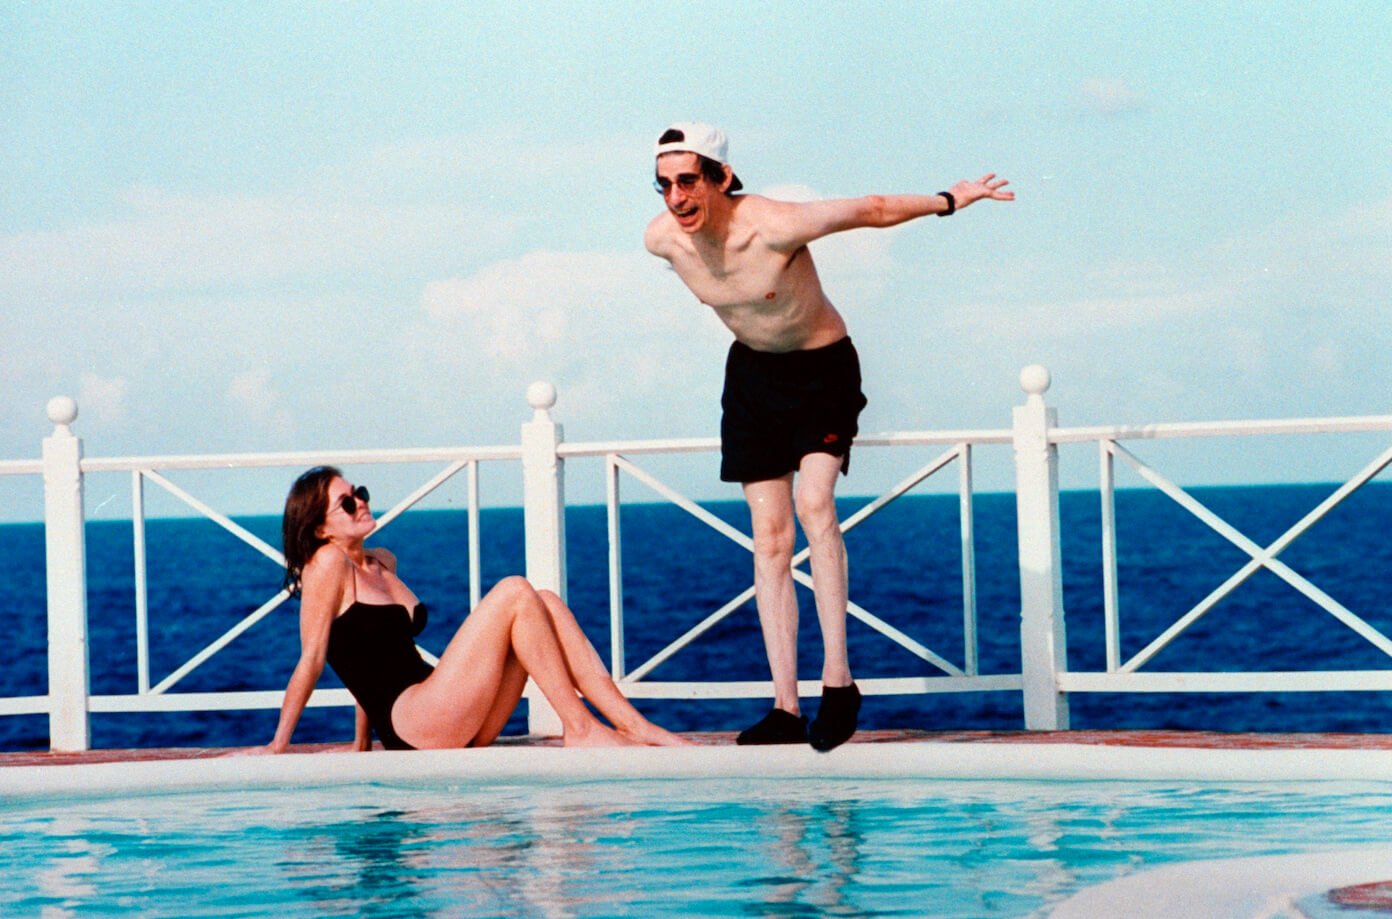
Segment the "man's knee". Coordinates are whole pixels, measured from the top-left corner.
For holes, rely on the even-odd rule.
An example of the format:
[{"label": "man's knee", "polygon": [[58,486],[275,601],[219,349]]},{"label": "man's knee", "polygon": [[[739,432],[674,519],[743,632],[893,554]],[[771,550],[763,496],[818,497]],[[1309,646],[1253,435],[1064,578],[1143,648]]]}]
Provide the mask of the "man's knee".
[{"label": "man's knee", "polygon": [[798,519],[810,541],[827,533],[839,526],[833,491],[828,489],[812,488],[800,488],[795,497],[795,507]]},{"label": "man's knee", "polygon": [[754,553],[757,558],[764,560],[790,559],[792,555],[796,536],[795,529],[791,517],[784,518],[777,517],[754,521],[753,538]]}]

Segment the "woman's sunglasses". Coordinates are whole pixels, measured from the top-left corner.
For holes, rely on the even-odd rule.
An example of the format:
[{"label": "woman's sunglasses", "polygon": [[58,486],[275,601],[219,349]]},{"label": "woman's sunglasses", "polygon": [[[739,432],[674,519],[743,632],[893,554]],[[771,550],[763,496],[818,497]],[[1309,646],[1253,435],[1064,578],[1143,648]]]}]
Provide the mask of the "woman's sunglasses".
[{"label": "woman's sunglasses", "polygon": [[337,506],[350,516],[356,515],[359,500],[364,504],[370,503],[370,497],[367,487],[359,485],[341,498]]}]

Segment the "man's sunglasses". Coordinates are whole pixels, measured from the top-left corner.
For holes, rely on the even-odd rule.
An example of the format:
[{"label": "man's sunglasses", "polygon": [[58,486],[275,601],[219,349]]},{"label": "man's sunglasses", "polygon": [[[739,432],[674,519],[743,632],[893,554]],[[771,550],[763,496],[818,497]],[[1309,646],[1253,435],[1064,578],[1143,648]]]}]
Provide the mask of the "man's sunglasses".
[{"label": "man's sunglasses", "polygon": [[350,516],[356,515],[359,500],[364,504],[370,503],[370,497],[367,487],[359,485],[341,498],[337,506]]},{"label": "man's sunglasses", "polygon": [[[676,176],[676,184],[682,191],[692,191],[703,177],[698,173],[681,173]],[[664,196],[670,191],[673,181],[665,177],[656,177],[653,184],[655,190]]]}]

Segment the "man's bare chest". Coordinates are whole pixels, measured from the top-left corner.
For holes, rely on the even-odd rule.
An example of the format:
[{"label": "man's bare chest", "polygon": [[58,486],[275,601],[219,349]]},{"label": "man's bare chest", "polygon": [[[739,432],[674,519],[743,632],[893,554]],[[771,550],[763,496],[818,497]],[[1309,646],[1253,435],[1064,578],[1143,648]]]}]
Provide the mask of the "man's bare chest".
[{"label": "man's bare chest", "polygon": [[789,288],[786,259],[779,257],[758,258],[746,256],[715,261],[693,254],[685,258],[673,260],[673,266],[684,283],[703,303],[719,310],[739,310],[775,307]]}]

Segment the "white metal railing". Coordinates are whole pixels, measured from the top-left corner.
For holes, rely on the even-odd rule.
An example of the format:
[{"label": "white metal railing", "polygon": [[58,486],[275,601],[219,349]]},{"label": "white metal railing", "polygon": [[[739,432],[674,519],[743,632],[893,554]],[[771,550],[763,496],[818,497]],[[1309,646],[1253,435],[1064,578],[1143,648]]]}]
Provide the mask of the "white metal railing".
[{"label": "white metal railing", "polygon": [[[1392,448],[1384,452],[1276,540],[1264,546],[1248,538],[1121,444],[1129,440],[1392,431],[1392,416],[1110,427],[1061,428],[1043,397],[1050,384],[1048,370],[1033,365],[1020,373],[1026,397],[1008,429],[882,434],[857,438],[857,447],[941,446],[942,452],[840,523],[849,531],[921,483],[957,463],[963,598],[963,645],[960,666],[854,602],[850,614],[908,650],[939,673],[865,681],[867,692],[1022,691],[1027,729],[1067,729],[1069,692],[1392,689],[1392,669],[1280,673],[1162,673],[1143,670],[1156,654],[1255,570],[1269,570],[1391,657],[1392,640],[1278,560],[1282,551],[1332,508],[1392,463]],[[627,475],[750,552],[752,541],[640,465],[640,456],[715,450],[716,439],[568,443],[550,413],[557,395],[550,384],[533,384],[526,394],[533,413],[515,446],[86,459],[71,426],[78,407],[64,396],[50,401],[47,412],[55,430],[44,442],[42,461],[0,461],[0,475],[41,475],[44,481],[49,687],[44,696],[0,699],[0,715],[48,713],[51,746],[59,751],[87,749],[90,712],[278,708],[282,689],[217,694],[169,691],[286,598],[281,591],[158,681],[150,674],[144,490],[151,483],[280,564],[279,552],[174,481],[170,474],[184,470],[369,464],[440,463],[443,467],[378,520],[383,527],[462,471],[467,474],[470,606],[479,600],[478,467],[485,461],[519,462],[522,476],[527,577],[538,587],[566,595],[564,465],[568,458],[594,457],[603,460],[608,520],[612,673],[627,694],[650,698],[729,698],[770,695],[768,680],[664,683],[648,677],[752,596],[752,587],[737,594],[637,666],[628,665],[625,637],[620,482]],[[1127,661],[1121,658],[1113,466],[1117,457],[1247,554],[1249,562]],[[131,695],[89,695],[83,477],[98,472],[130,475],[136,574],[137,692]],[[975,449],[1013,446],[1017,524],[1021,657],[1019,674],[981,675],[978,664],[972,467]],[[1067,665],[1058,504],[1058,446],[1090,442],[1098,445],[1101,477],[1106,667],[1101,673],[1070,672]],[[530,690],[530,728],[538,732],[556,731],[554,713]],[[345,690],[315,693],[314,705],[350,705]],[[794,558],[794,578],[809,587],[805,550]]]},{"label": "white metal railing", "polygon": [[[628,669],[625,642],[620,485],[621,472],[630,476],[711,529],[752,554],[753,540],[633,461],[634,456],[657,453],[715,451],[720,445],[716,438],[672,442],[566,443],[559,451],[564,458],[600,457],[604,460],[609,552],[611,673],[629,695],[656,698],[767,697],[772,691],[768,681],[660,682],[646,679],[653,671],[747,603],[755,595],[752,583],[637,667]],[[947,678],[919,676],[857,680],[866,694],[1020,689],[1019,675],[981,676],[978,671],[971,459],[972,444],[1009,444],[1012,434],[1008,430],[875,435],[857,438],[856,447],[947,445],[947,450],[839,523],[845,534],[956,460],[958,464],[964,635],[963,664],[959,667],[852,600],[847,613],[941,672]],[[802,569],[811,553],[806,546],[791,559],[795,582],[811,589],[812,577]],[[810,695],[819,691],[819,684],[803,680],[798,691]]]},{"label": "white metal railing", "polygon": [[[141,697],[162,695],[290,598],[283,588],[154,685],[150,686],[144,498],[143,482],[152,482],[278,565],[284,566],[284,554],[156,471],[201,468],[304,467],[309,464],[448,462],[445,467],[377,518],[376,533],[462,471],[467,471],[470,608],[477,604],[480,591],[478,517],[478,463],[484,459],[516,459],[516,451],[491,449],[471,452],[464,458],[458,458],[461,451],[402,450],[345,452],[336,454],[273,454],[186,458],[135,458],[84,462],[83,472],[129,470],[132,478],[132,517],[134,541],[138,692],[135,697],[93,697],[94,710],[123,711],[145,711]],[[201,701],[198,708],[244,708],[244,693],[220,693],[221,703],[213,706]],[[311,704],[347,704],[349,700],[345,690],[319,692]],[[421,652],[435,663],[428,650]]]},{"label": "white metal railing", "polygon": [[[639,666],[627,668],[622,571],[622,534],[620,516],[620,472],[630,475],[708,527],[752,553],[753,540],[634,462],[632,458],[642,455],[707,452],[718,449],[719,440],[710,438],[651,441],[566,442],[550,414],[557,394],[549,384],[535,384],[527,391],[534,418],[523,427],[524,504],[528,551],[527,575],[535,583],[565,583],[564,530],[564,462],[592,456],[604,459],[609,553],[611,672],[627,696],[638,698],[690,699],[771,697],[771,680],[662,682],[646,678],[654,670],[754,597],[751,584]],[[948,445],[947,451],[840,524],[845,533],[953,461],[961,460],[960,493],[962,524],[965,643],[963,668],[955,665],[853,601],[848,603],[848,613],[947,675],[939,677],[912,676],[857,680],[866,694],[1020,690],[1020,675],[980,675],[977,668],[975,586],[970,458],[972,444],[1010,444],[1010,430],[876,435],[857,438],[857,446]],[[536,733],[556,733],[560,727],[534,686],[528,686],[529,728]],[[810,555],[806,548],[792,557],[793,580],[810,588],[813,579],[800,568]],[[818,683],[800,680],[799,693],[809,696],[821,691]]]},{"label": "white metal railing", "polygon": [[[1367,417],[1165,424],[1131,427],[1054,429],[1049,436],[1055,444],[1096,442],[1099,453],[1105,660],[1105,673],[1070,672],[1060,676],[1059,687],[1065,691],[1100,692],[1234,692],[1392,690],[1392,669],[1326,671],[1312,670],[1277,672],[1175,672],[1141,671],[1154,657],[1260,569],[1271,572],[1388,657],[1392,657],[1392,640],[1279,559],[1280,554],[1327,514],[1392,464],[1392,447],[1384,450],[1269,544],[1260,545],[1120,443],[1125,440],[1392,432],[1392,415]],[[1119,458],[1147,482],[1248,556],[1247,562],[1129,658],[1122,660],[1120,601],[1116,544],[1115,461]]]},{"label": "white metal railing", "polygon": [[[282,589],[156,682],[150,672],[145,514],[145,484],[152,483],[279,565],[285,564],[282,553],[168,477],[167,473],[200,469],[295,468],[319,464],[406,464],[441,463],[445,466],[378,518],[376,530],[380,530],[462,471],[466,473],[470,608],[480,599],[478,466],[483,461],[519,461],[522,452],[516,447],[443,448],[84,459],[81,443],[70,431],[78,409],[71,399],[61,397],[50,401],[47,411],[56,431],[44,441],[45,519],[48,565],[49,694],[5,701],[0,714],[50,713],[50,746],[64,750],[84,750],[90,745],[89,712],[196,711],[279,707],[283,690],[187,693],[169,691],[289,598]],[[84,475],[109,472],[129,473],[131,480],[135,607],[137,691],[133,694],[89,695],[83,497]],[[347,690],[316,690],[310,706],[351,705]],[[32,470],[12,463],[0,472],[26,473]]]}]

